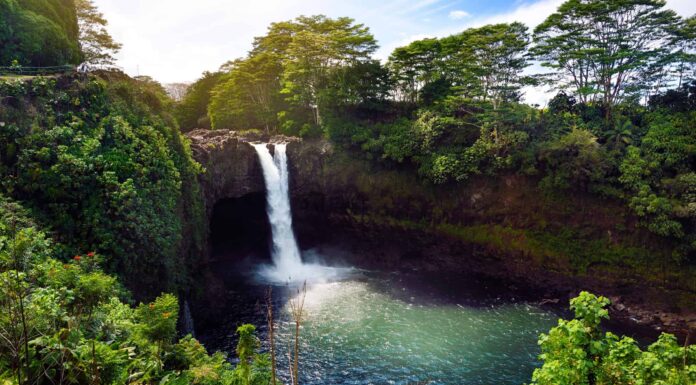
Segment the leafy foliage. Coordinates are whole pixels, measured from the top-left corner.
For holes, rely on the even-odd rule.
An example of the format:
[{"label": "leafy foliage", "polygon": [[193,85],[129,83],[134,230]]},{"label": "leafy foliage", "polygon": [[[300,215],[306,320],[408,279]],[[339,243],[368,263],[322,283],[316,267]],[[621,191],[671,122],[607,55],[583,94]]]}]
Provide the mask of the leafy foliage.
[{"label": "leafy foliage", "polygon": [[188,89],[182,100],[175,105],[175,114],[182,132],[187,132],[197,128],[211,128],[211,122],[208,116],[208,107],[211,101],[211,91],[219,83],[222,74],[218,72],[214,73],[206,72],[203,76],[191,85]]},{"label": "leafy foliage", "polygon": [[[693,188],[695,153],[696,144],[694,128],[696,117],[692,111],[682,114],[658,112],[651,115],[648,123],[647,132],[641,141],[640,146],[632,146],[627,149],[627,154],[622,163],[620,180],[633,194],[629,202],[631,206],[639,216],[645,218],[650,229],[657,233],[665,236],[686,237],[689,242],[695,242],[691,230],[695,218],[693,209],[696,203],[693,199]],[[688,231],[684,230],[684,225],[688,225]]]},{"label": "leafy foliage", "polygon": [[532,52],[545,65],[554,71],[553,81],[561,87],[570,87],[581,102],[601,102],[609,112],[611,107],[630,96],[655,87],[663,87],[674,71],[681,72],[685,67],[672,68],[671,64],[685,59],[683,46],[679,44],[685,36],[679,34],[681,21],[674,11],[664,9],[665,2],[660,0],[603,1],[599,0],[569,0],[564,3],[540,25],[535,29],[534,36],[535,45]]},{"label": "leafy foliage", "polygon": [[608,169],[607,156],[603,147],[599,145],[595,136],[587,130],[574,127],[570,132],[552,141],[543,144],[539,153],[539,162],[548,169],[542,183],[547,187],[553,189],[566,189],[572,186],[576,188],[586,188],[592,183],[601,182],[605,177]]},{"label": "leafy foliage", "polygon": [[355,80],[361,77],[346,73],[345,69],[356,64],[365,74],[378,76],[379,71],[375,71],[376,62],[372,62],[372,67],[368,66],[369,56],[376,48],[376,43],[368,28],[345,17],[333,19],[320,15],[308,17],[302,15],[294,20],[271,24],[266,35],[255,39],[254,46],[248,57],[231,62],[227,67],[227,73],[213,92],[208,111],[213,128],[263,128],[267,131],[279,129],[288,134],[303,134],[316,133],[322,121],[322,111],[329,98],[333,104],[340,94],[326,91],[330,88],[343,90],[343,98],[354,97],[354,91],[366,95],[365,86],[370,85],[372,79],[362,79],[363,90],[350,90],[346,78]]},{"label": "leafy foliage", "polygon": [[[159,85],[147,79],[133,80],[124,77],[106,82],[97,78],[60,80],[36,79],[31,82],[6,82],[0,84],[5,100],[13,102],[0,105],[0,121],[6,122],[0,129],[0,145],[2,188],[16,199],[24,201],[38,213],[41,220],[57,232],[66,249],[65,254],[73,254],[77,249],[86,248],[96,250],[107,257],[108,269],[124,275],[131,284],[137,284],[145,292],[158,290],[158,281],[173,284],[184,277],[186,267],[179,256],[185,226],[198,226],[203,215],[195,177],[200,168],[192,159],[186,142],[180,135],[170,114],[171,103]],[[202,237],[195,228],[190,231],[196,242],[201,242]],[[36,114],[26,114],[30,105],[38,110]],[[194,220],[183,222],[185,216]]]},{"label": "leafy foliage", "polygon": [[114,277],[106,274],[100,269],[102,256],[94,251],[74,256],[68,260],[54,258],[62,248],[35,227],[26,210],[16,202],[0,196],[0,290],[3,294],[0,298],[0,382],[7,384],[48,383],[77,384],[91,383],[126,384],[268,384],[270,375],[267,357],[257,353],[258,344],[251,325],[240,326],[240,364],[234,369],[221,352],[209,355],[203,346],[189,335],[177,340],[178,299],[170,294],[162,294],[151,303],[142,303],[134,309],[126,303],[127,294]]},{"label": "leafy foliage", "polygon": [[[694,17],[682,21],[659,0],[569,0],[534,31],[534,47],[528,51],[530,37],[523,23],[486,25],[440,39],[424,39],[396,49],[385,66],[370,57],[377,45],[368,28],[348,18],[304,17],[272,24],[265,35],[257,38],[248,56],[225,64],[217,73],[205,73],[176,106],[158,83],[147,77],[132,79],[117,74],[0,83],[0,311],[0,382],[9,383],[268,384],[270,365],[250,324],[237,328],[239,362],[234,368],[221,353],[210,355],[191,335],[177,340],[178,300],[169,293],[132,308],[118,280],[105,272],[118,272],[139,295],[155,294],[184,282],[187,265],[202,246],[202,206],[196,180],[199,169],[174,119],[175,115],[183,132],[199,127],[252,129],[306,136],[326,135],[342,147],[360,149],[362,156],[393,166],[414,169],[431,184],[455,183],[504,171],[538,175],[539,184],[551,193],[581,189],[624,200],[647,228],[676,245],[670,262],[693,263],[696,252],[696,113],[694,109]],[[600,333],[601,320],[608,318],[608,299],[583,293],[570,303],[577,319],[561,322],[540,340],[544,365],[533,374],[535,384],[694,383],[696,350],[677,346],[675,338],[666,334],[644,351],[630,338]],[[81,53],[89,63],[110,63],[118,47],[105,30],[106,21],[89,0],[79,0],[77,11],[68,0],[0,0],[0,63],[30,65],[77,63]],[[546,256],[559,251],[573,235],[532,234],[501,226],[475,226],[464,229],[445,224],[438,227],[443,233]],[[552,68],[562,90],[543,110],[520,104],[523,87],[535,81],[523,74],[531,57]],[[592,261],[586,251],[564,250],[579,268],[595,261],[625,266],[635,262],[634,250],[614,248]],[[599,248],[608,242],[579,244]],[[37,228],[50,227],[52,238]]]},{"label": "leafy foliage", "polygon": [[479,28],[470,28],[458,34],[439,39],[424,39],[396,49],[390,57],[388,65],[396,83],[395,96],[402,100],[413,102],[420,100],[427,104],[447,96],[456,95],[466,98],[492,102],[494,106],[519,99],[519,88],[530,80],[520,74],[527,65],[525,54],[529,40],[527,28],[521,23],[487,25]]},{"label": "leafy foliage", "polygon": [[72,2],[57,0],[0,0],[0,66],[9,66],[14,62],[24,66],[56,66],[68,64],[77,64],[80,60],[80,52],[78,44],[78,36],[75,6]]},{"label": "leafy foliage", "polygon": [[664,384],[687,385],[696,381],[696,349],[694,345],[683,347],[678,345],[675,337],[669,334],[662,334],[659,339],[643,351],[631,337],[619,337],[610,332],[602,334],[600,326],[601,321],[610,317],[606,308],[611,302],[605,297],[599,297],[584,291],[579,296],[571,300],[571,308],[575,314],[575,320],[559,320],[558,325],[547,334],[543,334],[538,341],[543,353],[539,356],[544,366],[535,370],[531,382],[536,385],[551,384]]},{"label": "leafy foliage", "polygon": [[1,0],[0,5],[0,66],[20,66],[43,67],[59,66],[84,62],[95,65],[114,64],[113,55],[119,51],[121,45],[115,42],[106,29],[107,21],[91,0]]},{"label": "leafy foliage", "polygon": [[98,65],[105,64],[109,65],[114,64],[114,56],[120,49],[122,44],[116,43],[106,29],[107,21],[94,4],[92,0],[76,0],[77,17],[78,21],[80,46],[84,62]]}]

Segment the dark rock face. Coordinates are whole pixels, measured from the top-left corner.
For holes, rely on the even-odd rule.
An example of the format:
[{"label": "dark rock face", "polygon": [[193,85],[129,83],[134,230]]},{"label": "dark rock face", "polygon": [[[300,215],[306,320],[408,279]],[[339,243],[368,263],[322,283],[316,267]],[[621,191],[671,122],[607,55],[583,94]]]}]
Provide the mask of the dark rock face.
[{"label": "dark rock face", "polygon": [[206,170],[200,177],[200,182],[206,206],[206,212],[209,217],[214,206],[218,201],[228,198],[239,198],[250,193],[265,192],[262,170],[257,158],[256,152],[248,141],[256,139],[239,137],[234,131],[220,130],[195,130],[186,135],[190,139],[194,159]]},{"label": "dark rock face", "polygon": [[242,136],[234,131],[226,130],[211,130],[199,129],[186,134],[190,140],[194,159],[203,166],[205,170],[200,180],[208,214],[217,202],[223,199],[238,198],[251,193],[264,193],[265,189],[262,169],[256,152],[251,143],[258,142],[278,143],[283,142],[288,143],[288,156],[290,160],[291,175],[294,179],[291,183],[292,193],[299,193],[313,189],[319,189],[318,183],[318,172],[321,168],[321,153],[316,151],[314,147],[305,146],[298,138],[294,138],[282,136]]},{"label": "dark rock face", "polygon": [[[618,319],[637,319],[658,328],[683,334],[693,323],[693,309],[679,305],[694,297],[688,282],[672,282],[673,288],[658,288],[630,269],[605,269],[601,262],[578,268],[573,261],[579,257],[564,251],[565,244],[583,250],[598,242],[624,256],[644,247],[661,248],[661,241],[638,227],[636,220],[622,202],[601,199],[581,192],[570,192],[562,197],[548,197],[540,190],[534,178],[512,174],[492,178],[483,176],[458,185],[434,186],[424,182],[412,171],[397,170],[398,165],[384,167],[333,147],[326,141],[281,137],[243,137],[232,131],[197,130],[189,134],[195,159],[206,169],[200,179],[209,225],[217,203],[232,199],[258,199],[265,191],[262,170],[251,141],[286,142],[290,174],[290,195],[293,212],[293,225],[302,250],[332,243],[351,256],[350,263],[369,268],[403,269],[449,273],[477,271],[515,283],[538,285],[547,297],[570,298],[583,289],[609,296],[622,296],[611,314]],[[665,314],[684,313],[666,322],[653,321],[655,311]],[[547,235],[556,238],[544,244]],[[571,236],[556,237],[569,231]]]},{"label": "dark rock face", "polygon": [[[290,192],[295,220],[295,225],[299,234],[313,231],[302,224],[317,224],[321,221],[324,201],[322,171],[325,158],[331,151],[331,146],[326,142],[303,142],[296,138],[281,136],[242,136],[234,131],[222,130],[205,130],[201,129],[188,133],[194,159],[204,168],[204,172],[199,178],[205,206],[208,226],[217,217],[213,211],[218,207],[229,206],[231,200],[251,201],[252,197],[265,196],[265,188],[262,168],[251,142],[288,143],[287,147],[290,176]],[[211,252],[209,243],[209,250],[205,251],[206,257],[210,257]],[[211,229],[207,228],[206,233],[210,239]],[[234,231],[235,225],[229,230]]]}]

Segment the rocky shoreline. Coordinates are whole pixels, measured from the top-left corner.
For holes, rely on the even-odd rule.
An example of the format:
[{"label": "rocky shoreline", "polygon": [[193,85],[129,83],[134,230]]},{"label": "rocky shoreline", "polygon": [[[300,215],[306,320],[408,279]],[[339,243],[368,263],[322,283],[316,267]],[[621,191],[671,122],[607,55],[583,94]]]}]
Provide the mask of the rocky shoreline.
[{"label": "rocky shoreline", "polygon": [[[454,240],[441,237],[433,239],[431,234],[411,231],[361,228],[351,241],[339,241],[341,247],[352,248],[351,254],[355,256],[367,255],[366,259],[357,256],[352,262],[359,266],[376,269],[396,270],[401,269],[407,272],[418,272],[451,274],[455,272],[464,277],[472,274],[486,276],[503,283],[512,293],[543,306],[547,306],[567,311],[569,301],[584,290],[608,297],[612,301],[609,308],[610,320],[607,324],[623,331],[629,331],[637,338],[652,341],[662,332],[674,334],[683,343],[696,343],[696,311],[670,311],[668,304],[655,299],[664,296],[685,295],[685,293],[677,293],[639,285],[631,286],[621,283],[620,277],[599,277],[588,274],[581,276],[573,276],[533,266],[524,257],[507,255],[503,256]],[[419,250],[419,256],[412,255],[415,249]]]}]

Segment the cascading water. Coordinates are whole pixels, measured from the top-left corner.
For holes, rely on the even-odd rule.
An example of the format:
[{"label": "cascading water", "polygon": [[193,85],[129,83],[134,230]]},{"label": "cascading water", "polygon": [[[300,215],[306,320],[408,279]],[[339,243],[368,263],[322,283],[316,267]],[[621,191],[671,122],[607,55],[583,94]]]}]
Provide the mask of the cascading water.
[{"label": "cascading water", "polygon": [[[267,144],[254,144],[263,171],[266,188],[267,214],[271,227],[273,264],[254,267],[252,280],[247,279],[247,263],[234,262],[233,268],[212,269],[224,284],[228,292],[234,292],[219,309],[219,318],[211,330],[199,326],[199,336],[207,345],[234,354],[234,344],[229,335],[229,325],[241,321],[263,325],[267,320],[257,306],[268,285],[279,286],[273,292],[279,316],[275,331],[275,341],[291,341],[296,331],[294,324],[286,321],[292,312],[289,300],[303,297],[300,382],[304,384],[406,383],[469,384],[519,384],[528,379],[536,366],[539,349],[536,341],[540,332],[551,327],[557,318],[554,313],[530,304],[519,303],[507,294],[507,284],[484,277],[456,272],[439,271],[435,274],[401,271],[394,273],[374,272],[324,266],[306,262],[319,257],[316,253],[300,251],[293,231],[289,189],[289,171],[287,148],[285,144]],[[276,343],[278,367],[289,367],[292,345]],[[282,370],[278,372],[280,383],[292,383]],[[308,281],[307,291],[300,294],[298,286]]]},{"label": "cascading water", "polygon": [[195,337],[195,330],[194,323],[188,302],[187,300],[184,300],[182,308],[183,310],[181,321],[181,329],[182,335],[190,334]]},{"label": "cascading water", "polygon": [[271,225],[273,246],[272,253],[273,262],[277,268],[291,271],[296,267],[303,264],[292,228],[292,221],[288,189],[288,172],[287,167],[286,144],[276,144],[274,150],[274,155],[272,156],[266,144],[254,144],[262,166],[267,193],[267,214]]},{"label": "cascading water", "polygon": [[286,143],[278,143],[274,145],[274,155],[270,155],[269,144],[261,143],[253,145],[259,157],[263,172],[266,187],[267,213],[271,227],[272,239],[272,258],[274,265],[262,267],[261,277],[270,282],[299,282],[309,280],[320,280],[328,278],[335,278],[340,271],[346,269],[338,269],[315,264],[304,264],[298,247],[292,227],[292,219],[288,185],[289,177],[287,164]]}]

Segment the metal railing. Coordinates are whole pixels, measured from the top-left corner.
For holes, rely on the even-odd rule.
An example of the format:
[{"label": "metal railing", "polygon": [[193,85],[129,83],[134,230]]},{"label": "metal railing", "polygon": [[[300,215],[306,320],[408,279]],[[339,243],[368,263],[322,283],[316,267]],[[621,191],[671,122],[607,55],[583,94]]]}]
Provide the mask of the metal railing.
[{"label": "metal railing", "polygon": [[32,67],[18,66],[0,66],[0,75],[29,75],[33,76],[40,75],[50,75],[71,73],[76,71],[76,67],[72,65],[65,65],[61,66]]},{"label": "metal railing", "polygon": [[0,75],[24,75],[31,76],[46,75],[67,74],[76,72],[85,73],[96,71],[109,71],[124,72],[124,68],[113,65],[83,63],[77,66],[72,65],[54,66],[39,67],[17,66],[0,66]]}]

